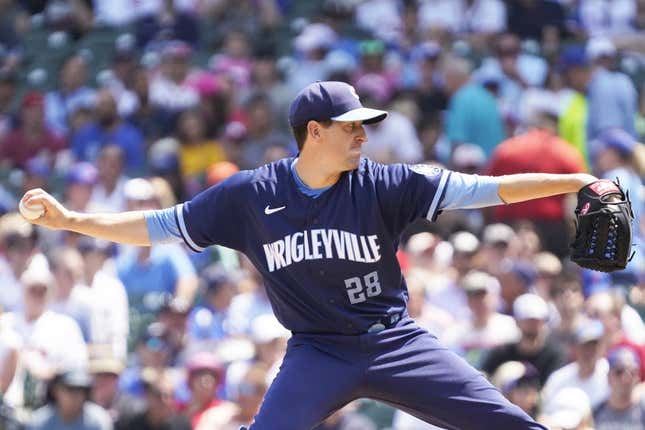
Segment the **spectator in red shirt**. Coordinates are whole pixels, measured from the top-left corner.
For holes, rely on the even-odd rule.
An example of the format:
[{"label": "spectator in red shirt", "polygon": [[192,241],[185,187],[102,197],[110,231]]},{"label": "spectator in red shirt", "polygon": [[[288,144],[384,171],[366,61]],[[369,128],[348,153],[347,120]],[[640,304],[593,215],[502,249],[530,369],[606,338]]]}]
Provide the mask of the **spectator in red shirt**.
[{"label": "spectator in red shirt", "polygon": [[12,167],[25,168],[28,160],[36,156],[44,156],[51,159],[57,152],[66,147],[66,142],[64,138],[56,134],[48,128],[45,122],[44,105],[44,96],[38,92],[30,92],[23,97],[21,105],[20,120],[20,125],[11,131],[0,145],[0,157],[3,163],[7,162]]},{"label": "spectator in red shirt", "polygon": [[[555,109],[558,103],[546,101],[535,111],[534,118],[528,131],[523,134],[507,139],[496,147],[491,160],[488,173],[495,176],[529,172],[552,173],[580,173],[585,171],[584,161],[571,145],[557,135],[557,113]],[[544,242],[543,248],[561,257],[567,254],[569,239],[563,232],[568,230],[565,222],[564,195],[560,195],[526,202],[495,207],[493,214],[496,221],[512,222],[517,220],[526,219],[533,221]]]}]

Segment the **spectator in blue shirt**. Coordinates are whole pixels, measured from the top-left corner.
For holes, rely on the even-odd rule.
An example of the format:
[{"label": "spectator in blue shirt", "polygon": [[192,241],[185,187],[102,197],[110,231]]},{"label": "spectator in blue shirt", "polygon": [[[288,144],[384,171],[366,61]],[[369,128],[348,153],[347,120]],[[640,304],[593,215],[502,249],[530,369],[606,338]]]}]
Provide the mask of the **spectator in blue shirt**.
[{"label": "spectator in blue shirt", "polygon": [[204,341],[217,341],[229,335],[226,325],[226,321],[230,304],[233,298],[237,293],[237,289],[235,284],[229,275],[223,270],[215,266],[211,266],[202,273],[206,289],[205,292],[203,305],[197,306],[191,312],[188,319],[188,334],[194,340],[199,342]]},{"label": "spectator in blue shirt", "polygon": [[80,129],[72,138],[71,149],[75,156],[80,160],[93,162],[97,160],[100,150],[111,143],[118,146],[123,150],[126,169],[132,173],[140,172],[145,167],[145,144],[144,137],[139,129],[128,123],[121,120],[118,114],[116,103],[111,91],[104,89],[97,93],[96,114],[96,121],[88,124]]},{"label": "spectator in blue shirt", "polygon": [[[123,250],[117,260],[117,269],[119,277],[126,288],[130,307],[144,313],[156,313],[168,295],[177,297],[192,305],[195,291],[197,287],[197,279],[194,268],[184,249],[179,244],[169,244],[150,248],[128,247]],[[141,178],[130,180],[125,184],[124,189],[128,210],[141,210],[158,209],[160,205],[154,189],[150,182]]]},{"label": "spectator in blue shirt", "polygon": [[[632,82],[627,75],[610,69],[613,64],[616,48],[610,40],[605,38],[594,38],[589,41],[586,48],[586,55],[591,64],[591,76],[587,87],[588,107],[587,136],[589,140],[596,139],[605,130],[611,128],[618,128],[624,130],[632,136],[636,137],[635,124],[637,105],[637,92]],[[592,153],[592,158],[596,155]]]},{"label": "spectator in blue shirt", "polygon": [[471,63],[466,59],[454,57],[446,60],[443,69],[446,82],[446,88],[451,95],[449,102],[447,114],[446,134],[453,148],[462,143],[472,143],[482,148],[489,158],[496,146],[505,138],[503,123],[496,101],[492,94],[482,86],[474,82],[469,82],[471,71]]},{"label": "spectator in blue shirt", "polygon": [[95,91],[86,86],[87,76],[87,66],[85,61],[82,57],[77,55],[67,59],[61,69],[59,88],[46,94],[45,101],[45,115],[48,126],[54,131],[61,134],[65,134],[69,129],[69,121],[73,113],[80,108],[89,108],[95,103]]}]

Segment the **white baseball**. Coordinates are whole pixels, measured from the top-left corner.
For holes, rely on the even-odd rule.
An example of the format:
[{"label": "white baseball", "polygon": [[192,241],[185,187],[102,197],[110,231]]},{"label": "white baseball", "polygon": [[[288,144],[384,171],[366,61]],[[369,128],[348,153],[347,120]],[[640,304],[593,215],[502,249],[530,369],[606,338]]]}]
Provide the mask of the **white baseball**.
[{"label": "white baseball", "polygon": [[37,219],[43,215],[45,211],[45,207],[39,203],[35,203],[28,206],[24,204],[22,199],[19,204],[19,211],[23,217],[29,220],[33,220]]}]

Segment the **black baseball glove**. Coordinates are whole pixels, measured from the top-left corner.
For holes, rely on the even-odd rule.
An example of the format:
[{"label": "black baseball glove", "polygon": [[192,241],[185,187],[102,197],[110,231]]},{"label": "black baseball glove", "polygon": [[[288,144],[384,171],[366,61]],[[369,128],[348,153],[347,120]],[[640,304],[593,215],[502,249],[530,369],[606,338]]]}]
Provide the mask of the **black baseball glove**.
[{"label": "black baseball glove", "polygon": [[581,188],[578,193],[578,203],[575,211],[576,217],[576,236],[570,247],[572,252],[571,259],[581,267],[604,272],[610,272],[624,269],[633,255],[631,251],[632,237],[632,223],[634,216],[628,194],[624,192],[619,183],[608,180],[598,180]]}]

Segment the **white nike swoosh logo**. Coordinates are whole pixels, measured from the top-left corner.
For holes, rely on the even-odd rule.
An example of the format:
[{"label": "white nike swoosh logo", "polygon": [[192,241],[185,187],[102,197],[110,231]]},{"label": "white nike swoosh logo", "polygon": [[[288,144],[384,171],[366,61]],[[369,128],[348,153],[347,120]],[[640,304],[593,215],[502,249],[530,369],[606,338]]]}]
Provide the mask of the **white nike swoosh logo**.
[{"label": "white nike swoosh logo", "polygon": [[271,208],[267,205],[264,211],[266,215],[269,215],[284,209],[287,207],[285,206],[283,206],[275,208]]}]

